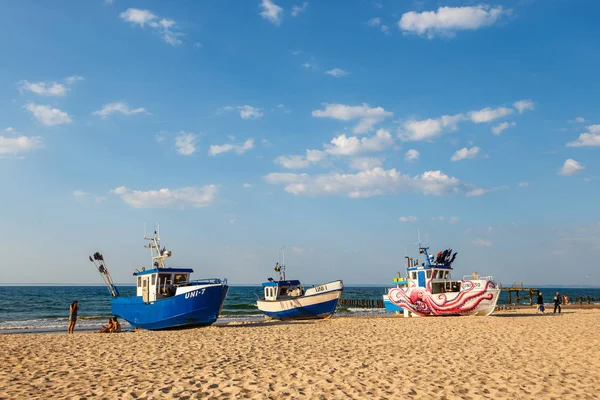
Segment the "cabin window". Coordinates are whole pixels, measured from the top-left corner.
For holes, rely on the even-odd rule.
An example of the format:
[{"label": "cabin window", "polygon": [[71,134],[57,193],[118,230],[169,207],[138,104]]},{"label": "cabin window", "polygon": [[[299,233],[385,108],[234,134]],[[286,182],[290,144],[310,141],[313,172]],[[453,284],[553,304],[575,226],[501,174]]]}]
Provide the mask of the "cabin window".
[{"label": "cabin window", "polygon": [[157,274],[152,274],[151,281],[151,285],[155,285],[156,283],[156,278]]},{"label": "cabin window", "polygon": [[146,278],[144,279],[143,280],[143,286],[144,288],[148,286],[148,279]]},{"label": "cabin window", "polygon": [[431,270],[427,270],[426,273],[428,279],[431,278]]},{"label": "cabin window", "polygon": [[177,284],[182,282],[186,282],[187,280],[187,274],[175,274],[174,277],[174,283]]},{"label": "cabin window", "polygon": [[141,287],[141,277],[138,277],[137,280],[137,287]]},{"label": "cabin window", "polygon": [[418,279],[417,278],[417,274],[416,271],[414,271],[410,274],[412,275],[411,279],[414,280]]}]

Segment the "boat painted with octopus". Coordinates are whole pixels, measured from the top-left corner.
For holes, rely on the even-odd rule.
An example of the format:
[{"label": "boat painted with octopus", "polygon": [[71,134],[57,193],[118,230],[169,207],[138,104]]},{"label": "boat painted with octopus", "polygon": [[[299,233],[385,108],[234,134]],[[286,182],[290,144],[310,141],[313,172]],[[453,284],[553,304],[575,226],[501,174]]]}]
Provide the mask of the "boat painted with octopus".
[{"label": "boat painted with octopus", "polygon": [[435,256],[428,252],[429,248],[419,246],[419,252],[425,256],[424,262],[407,257],[407,287],[390,288],[387,295],[389,303],[404,310],[404,315],[427,316],[469,315],[488,316],[494,311],[501,290],[491,276],[480,276],[475,272],[471,275],[466,275],[460,280],[453,280],[451,276],[452,266],[458,253],[452,253],[452,249],[441,251]]}]

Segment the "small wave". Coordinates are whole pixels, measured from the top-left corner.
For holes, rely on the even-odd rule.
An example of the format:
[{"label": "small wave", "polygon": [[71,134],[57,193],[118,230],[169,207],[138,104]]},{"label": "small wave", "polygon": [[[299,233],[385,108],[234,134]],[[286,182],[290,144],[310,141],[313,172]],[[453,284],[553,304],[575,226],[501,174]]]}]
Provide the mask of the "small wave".
[{"label": "small wave", "polygon": [[223,307],[226,309],[257,309],[257,308],[256,304],[233,304],[229,305],[227,304]]}]

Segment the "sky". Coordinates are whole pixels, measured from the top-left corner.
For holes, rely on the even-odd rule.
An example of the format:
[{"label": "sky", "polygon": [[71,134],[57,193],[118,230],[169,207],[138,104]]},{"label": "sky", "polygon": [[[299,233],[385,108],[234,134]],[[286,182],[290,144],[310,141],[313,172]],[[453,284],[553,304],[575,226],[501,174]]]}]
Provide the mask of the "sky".
[{"label": "sky", "polygon": [[168,266],[194,267],[194,277],[221,277],[233,284],[256,284],[273,275],[280,248],[285,245],[288,276],[316,284],[340,278],[347,284],[388,284],[405,266],[405,255],[418,257],[418,240],[435,251],[451,248],[458,252],[454,278],[476,271],[504,283],[600,286],[599,252],[600,248],[600,117],[598,105],[600,52],[600,5],[597,1],[531,0],[497,2],[356,0],[323,2],[271,0],[179,2],[120,0],[0,3],[0,210],[0,283],[102,283],[87,255],[101,251],[116,282],[133,283],[132,271],[151,264],[142,235],[160,222],[162,242],[173,254]]}]

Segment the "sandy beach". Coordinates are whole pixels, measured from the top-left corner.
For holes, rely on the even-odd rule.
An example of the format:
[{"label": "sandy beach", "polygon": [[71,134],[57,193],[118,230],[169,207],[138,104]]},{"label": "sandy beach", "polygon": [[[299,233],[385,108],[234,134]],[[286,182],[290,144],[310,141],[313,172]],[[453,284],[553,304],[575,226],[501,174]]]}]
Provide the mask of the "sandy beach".
[{"label": "sandy beach", "polygon": [[273,322],[228,325],[179,331],[157,332],[144,331],[116,334],[21,334],[0,336],[0,398],[246,398],[267,399],[289,398],[326,399],[338,398],[493,399],[600,399],[600,310],[565,310],[562,315],[539,315],[529,310],[499,312],[489,317],[404,318],[400,317],[360,317],[289,323]]}]

